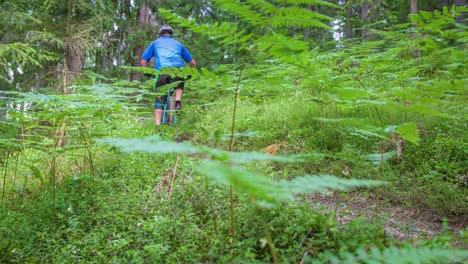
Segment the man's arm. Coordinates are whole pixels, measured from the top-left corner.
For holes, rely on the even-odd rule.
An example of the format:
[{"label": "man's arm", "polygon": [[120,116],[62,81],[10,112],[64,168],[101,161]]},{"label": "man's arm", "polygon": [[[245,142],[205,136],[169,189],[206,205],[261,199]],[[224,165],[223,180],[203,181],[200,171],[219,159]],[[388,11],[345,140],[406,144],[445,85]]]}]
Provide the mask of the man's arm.
[{"label": "man's arm", "polygon": [[154,43],[151,43],[146,49],[141,57],[140,63],[141,67],[147,67],[147,64],[151,59],[154,55],[154,49],[153,47]]},{"label": "man's arm", "polygon": [[183,46],[182,45],[182,49],[181,54],[184,61],[189,63],[192,68],[195,68],[196,66],[196,62],[193,58],[189,51]]}]

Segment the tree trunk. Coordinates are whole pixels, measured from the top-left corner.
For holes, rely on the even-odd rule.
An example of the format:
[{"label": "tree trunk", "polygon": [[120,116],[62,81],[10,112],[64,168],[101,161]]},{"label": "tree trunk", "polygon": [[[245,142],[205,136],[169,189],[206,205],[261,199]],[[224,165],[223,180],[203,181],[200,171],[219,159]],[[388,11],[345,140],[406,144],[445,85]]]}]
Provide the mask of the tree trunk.
[{"label": "tree trunk", "polygon": [[353,11],[351,6],[346,3],[350,1],[349,0],[345,2],[346,8],[346,19],[344,29],[344,36],[347,40],[348,39],[353,37],[353,28],[352,24],[351,19],[353,16]]},{"label": "tree trunk", "polygon": [[108,71],[112,69],[113,63],[113,59],[112,44],[113,34],[112,32],[108,32],[106,33],[105,33],[103,38],[102,47],[100,50],[101,56],[101,61],[100,70],[102,73],[106,73]]},{"label": "tree trunk", "polygon": [[418,0],[410,0],[410,14],[417,14],[418,12]]},{"label": "tree trunk", "polygon": [[[136,24],[138,28],[138,30],[142,33],[144,32],[145,24],[149,24],[150,12],[149,2],[145,1],[144,3],[140,4],[139,8],[138,8]],[[136,43],[136,45],[133,50],[133,57],[132,66],[136,67],[140,66],[140,58],[144,50],[144,45],[143,47],[144,38],[142,37],[138,37]],[[132,72],[131,76],[130,81],[134,81],[135,80],[140,81],[141,79],[141,73],[137,72]]]},{"label": "tree trunk", "polygon": [[[364,25],[364,21],[366,21],[369,15],[371,7],[371,5],[369,2],[365,2],[361,4],[361,19]],[[368,37],[371,34],[369,30],[365,29],[362,29],[361,32],[361,37],[364,38]]]},{"label": "tree trunk", "polygon": [[149,16],[149,23],[153,28],[156,27],[157,23],[157,14],[155,13],[150,13]]},{"label": "tree trunk", "polygon": [[96,50],[95,59],[95,72],[100,73],[102,73],[102,61],[104,60],[104,56],[103,56],[101,48]]},{"label": "tree trunk", "polygon": [[122,47],[124,44],[124,36],[126,31],[127,33],[128,26],[124,22],[123,18],[125,14],[130,14],[130,7],[131,5],[130,0],[122,0],[120,1],[119,22],[120,22],[119,27],[119,32],[117,48],[117,67],[120,67],[122,62]]},{"label": "tree trunk", "polygon": [[107,53],[107,58],[105,68],[106,66],[106,72],[107,72],[111,71],[114,67],[114,52],[111,48]]},{"label": "tree trunk", "polygon": [[71,47],[69,47],[66,55],[67,57],[67,66],[70,78],[72,79],[76,79],[79,74],[80,74],[82,70],[84,65],[83,60],[84,62],[84,54],[83,50],[79,49],[80,48],[74,49]]},{"label": "tree trunk", "polygon": [[84,63],[84,51],[79,47],[73,45],[72,40],[72,31],[71,33],[72,25],[72,20],[73,0],[68,0],[67,20],[66,29],[65,52],[64,56],[63,75],[63,94],[68,94],[68,86],[70,85],[70,81],[77,78],[77,76],[81,73]]},{"label": "tree trunk", "polygon": [[71,44],[71,19],[73,3],[73,0],[69,0],[68,2],[67,11],[67,16],[66,31],[65,50],[63,67],[62,72],[63,70],[63,85],[62,90],[63,94],[68,94],[68,89],[70,77],[69,69],[68,64],[68,60],[70,51],[69,51]]}]

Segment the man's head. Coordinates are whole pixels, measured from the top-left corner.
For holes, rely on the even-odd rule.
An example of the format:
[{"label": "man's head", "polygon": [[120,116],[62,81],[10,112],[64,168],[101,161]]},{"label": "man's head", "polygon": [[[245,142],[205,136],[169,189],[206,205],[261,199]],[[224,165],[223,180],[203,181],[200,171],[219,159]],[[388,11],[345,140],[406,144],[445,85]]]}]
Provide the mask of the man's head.
[{"label": "man's head", "polygon": [[162,26],[159,31],[159,36],[167,35],[172,36],[173,34],[173,29],[168,25],[166,24]]}]

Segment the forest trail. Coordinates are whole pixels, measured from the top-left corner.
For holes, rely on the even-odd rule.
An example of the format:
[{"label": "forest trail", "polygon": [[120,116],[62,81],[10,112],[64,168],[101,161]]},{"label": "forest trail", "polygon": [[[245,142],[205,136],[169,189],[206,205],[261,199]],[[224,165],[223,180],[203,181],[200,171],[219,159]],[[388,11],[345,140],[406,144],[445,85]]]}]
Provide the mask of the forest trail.
[{"label": "forest trail", "polygon": [[[415,242],[424,239],[430,239],[440,234],[443,230],[443,219],[438,216],[435,212],[431,211],[393,205],[381,200],[374,196],[365,196],[359,193],[348,193],[345,197],[337,193],[330,192],[328,193],[311,195],[310,199],[313,207],[322,209],[327,212],[334,212],[337,221],[340,226],[344,225],[360,217],[370,222],[376,222],[380,218],[384,226],[385,233],[399,240],[404,241],[411,240]],[[449,221],[449,230],[455,233],[466,228],[466,222],[461,219]]]}]

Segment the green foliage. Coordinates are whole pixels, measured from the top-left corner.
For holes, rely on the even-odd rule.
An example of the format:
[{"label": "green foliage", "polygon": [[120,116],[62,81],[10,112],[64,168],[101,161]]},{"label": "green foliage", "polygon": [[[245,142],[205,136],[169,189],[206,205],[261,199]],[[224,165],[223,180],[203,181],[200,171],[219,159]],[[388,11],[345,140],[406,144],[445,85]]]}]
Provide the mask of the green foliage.
[{"label": "green foliage", "polygon": [[78,57],[85,64],[85,55],[87,51],[91,51],[102,43],[103,32],[114,26],[111,17],[113,10],[109,1],[102,1],[95,3],[85,0],[71,1],[70,20],[67,20],[68,1],[49,0],[44,2],[19,0],[15,1],[8,0],[1,3],[0,24],[3,38],[0,42],[0,81],[5,90],[11,90],[20,89],[26,91],[37,91],[54,82],[63,75],[63,64],[68,62],[62,58],[64,51]]},{"label": "green foliage", "polygon": [[[383,227],[385,219],[369,222],[359,218],[343,224],[331,211],[316,211],[311,206],[310,193],[355,189],[360,197],[364,187],[386,186],[375,191],[365,190],[365,196],[376,196],[380,202],[397,206],[408,205],[414,210],[436,211],[433,218],[446,217],[462,219],[466,214],[466,79],[466,31],[453,19],[466,9],[456,8],[411,16],[411,23],[389,27],[392,22],[367,25],[366,29],[377,27],[369,41],[340,41],[331,43],[332,53],[309,47],[314,43],[305,37],[310,27],[331,32],[329,23],[337,18],[321,11],[339,8],[330,2],[309,0],[265,1],[261,0],[197,2],[199,10],[188,10],[183,1],[164,3],[178,10],[161,9],[160,14],[184,37],[202,47],[196,52],[215,61],[208,69],[167,69],[163,73],[193,76],[184,94],[184,111],[177,126],[153,128],[153,79],[143,83],[111,78],[107,71],[85,71],[77,86],[69,86],[70,95],[57,95],[55,90],[27,89],[32,93],[21,93],[20,77],[44,80],[36,65],[51,67],[64,49],[67,2],[53,0],[42,3],[31,1],[6,1],[0,22],[5,36],[0,47],[3,80],[10,81],[10,70],[14,70],[15,81],[6,85],[16,90],[1,93],[0,148],[5,154],[1,159],[0,262],[94,262],[98,263],[197,262],[282,262],[378,263],[385,262],[435,262],[466,261],[466,251],[450,248],[465,238],[443,234],[430,240],[398,241],[388,235]],[[90,51],[85,57],[89,67],[99,66],[96,45],[102,54],[124,48],[132,50],[129,39],[142,33],[152,35],[149,28],[118,34],[110,18],[115,10],[110,2],[81,1],[73,1],[71,39],[78,49]],[[132,19],[137,7],[121,5],[124,1],[116,5],[121,18],[119,27]],[[122,71],[154,73],[150,68],[122,67]],[[236,190],[230,201],[225,184]],[[186,19],[176,14],[184,10]],[[381,1],[379,8],[391,2]]]},{"label": "green foliage", "polygon": [[[294,198],[293,194],[302,194],[323,191],[327,189],[338,190],[346,190],[352,187],[371,187],[383,184],[382,182],[338,179],[332,176],[310,176],[298,177],[290,182],[275,182],[265,177],[256,175],[244,169],[236,167],[229,166],[214,162],[209,162],[200,167],[198,171],[226,184],[230,184],[241,191],[250,195],[263,204],[273,204],[290,200]],[[163,141],[162,142],[158,136],[144,139],[103,139],[102,142],[115,146],[126,152],[169,153],[196,153],[210,155],[214,160],[236,162],[261,161],[295,161],[286,157],[268,155],[253,152],[251,153],[245,153],[230,152],[203,147],[196,147],[188,143],[178,143]]]},{"label": "green foliage", "polygon": [[50,51],[46,50],[31,43],[10,43],[6,44],[0,44],[0,78],[6,81],[10,80],[9,72],[12,64],[20,65],[26,67],[42,67],[42,64],[52,61],[56,61],[58,59],[57,55]]},{"label": "green foliage", "polygon": [[354,180],[340,179],[334,176],[328,175],[307,175],[300,177],[296,177],[291,181],[284,181],[276,182],[266,177],[262,176],[256,175],[242,168],[228,166],[218,163],[211,162],[206,164],[199,169],[201,173],[205,174],[224,184],[230,185],[242,192],[248,194],[256,200],[262,205],[270,205],[293,200],[296,194],[307,194],[329,190],[336,190],[343,191],[358,187],[376,187],[385,183],[377,181]]},{"label": "green foliage", "polygon": [[383,250],[374,247],[368,250],[361,249],[353,253],[347,253],[335,256],[329,254],[324,256],[326,258],[319,261],[309,260],[304,263],[321,263],[324,261],[331,263],[452,263],[462,261],[466,261],[468,258],[468,252],[465,250],[451,250],[436,248],[435,249],[429,248],[418,248],[408,247],[400,248],[390,247]]},{"label": "green foliage", "polygon": [[208,155],[217,160],[241,163],[251,161],[294,161],[294,158],[275,156],[254,152],[248,153],[230,152],[223,150],[214,149],[202,146],[198,147],[186,142],[182,143],[179,143],[161,140],[157,135],[156,137],[127,139],[102,139],[101,142],[117,147],[126,152],[135,152],[158,153],[196,153]]}]

